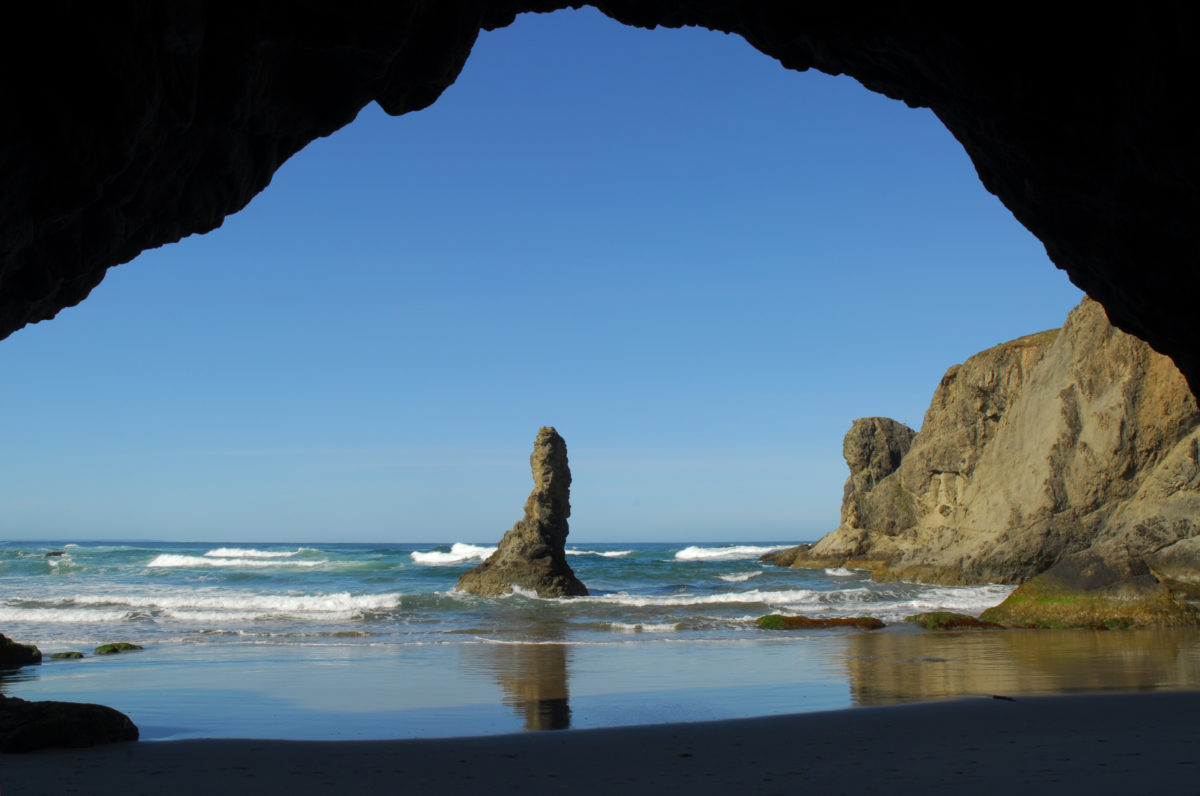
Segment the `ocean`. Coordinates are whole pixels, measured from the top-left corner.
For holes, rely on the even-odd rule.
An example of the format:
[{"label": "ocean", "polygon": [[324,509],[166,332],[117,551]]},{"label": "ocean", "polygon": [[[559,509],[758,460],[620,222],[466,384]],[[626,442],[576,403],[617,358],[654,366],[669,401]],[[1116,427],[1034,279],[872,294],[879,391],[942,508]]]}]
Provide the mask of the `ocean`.
[{"label": "ocean", "polygon": [[[346,739],[447,736],[725,718],[971,695],[1197,687],[1200,683],[1200,639],[1194,631],[1124,633],[1021,631],[933,634],[904,624],[903,617],[931,609],[977,613],[1003,600],[1011,586],[948,587],[871,581],[867,572],[842,569],[792,570],[761,564],[759,556],[787,545],[763,543],[568,544],[569,562],[592,593],[585,598],[543,599],[520,591],[497,599],[456,593],[456,579],[495,548],[469,544],[287,544],[118,542],[60,543],[0,542],[0,632],[44,652],[79,650],[87,656],[0,672],[0,692],[29,699],[64,699],[105,703],[129,713],[147,739],[230,737]],[[775,612],[813,616],[876,616],[891,626],[880,631],[764,631],[753,619]],[[114,656],[93,656],[93,647],[122,640],[145,649]]]}]

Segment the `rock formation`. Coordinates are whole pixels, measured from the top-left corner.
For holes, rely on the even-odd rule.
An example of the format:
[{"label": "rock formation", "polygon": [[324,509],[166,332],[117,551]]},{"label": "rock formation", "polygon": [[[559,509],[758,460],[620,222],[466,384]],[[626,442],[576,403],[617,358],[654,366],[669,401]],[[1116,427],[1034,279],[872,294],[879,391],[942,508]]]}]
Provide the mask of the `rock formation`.
[{"label": "rock formation", "polygon": [[14,641],[0,633],[0,667],[15,667],[41,663],[43,657],[41,652],[36,646],[23,644]]},{"label": "rock formation", "polygon": [[[0,201],[0,338],[83,300],[110,268],[154,247],[215,228],[268,185],[276,168],[308,143],[349,123],[371,101],[395,116],[429,106],[457,78],[481,29],[504,27],[520,13],[586,5],[565,0],[397,0],[335,4],[103,4],[79,2],[25,5],[0,50],[5,83],[0,149],[4,185]],[[1114,323],[1172,356],[1194,385],[1200,382],[1200,330],[1194,322],[1194,296],[1200,293],[1199,159],[1185,119],[1199,115],[1195,79],[1200,32],[1195,9],[1187,3],[1128,5],[1120,14],[1082,13],[1069,3],[991,15],[982,26],[974,9],[909,2],[858,4],[745,3],[740,0],[595,0],[589,4],[622,23],[650,28],[694,25],[738,35],[788,69],[851,75],[869,89],[933,111],[965,149],[983,182],[1044,245],[1052,261],[1107,308]]]},{"label": "rock formation", "polygon": [[[1024,337],[985,351],[948,371],[937,388],[920,433],[905,444],[902,430],[877,418],[855,421],[844,447],[851,474],[846,484],[840,526],[810,547],[785,552],[792,566],[849,566],[872,569],[876,578],[959,584],[994,582],[1029,583],[987,618],[1017,624],[1051,622],[1083,624],[1192,622],[1192,612],[1171,599],[1171,592],[1200,597],[1200,411],[1177,367],[1142,342],[1110,326],[1100,305],[1086,298],[1070,315],[1063,329]],[[1042,605],[1056,600],[1076,605],[1055,620]],[[1063,594],[1088,592],[1088,601],[1062,600]],[[909,449],[894,466],[888,456],[907,444]]]},{"label": "rock formation", "polygon": [[17,698],[0,695],[0,753],[26,752],[53,747],[84,747],[110,743],[138,740],[139,729],[126,715],[112,708],[95,704],[48,701],[31,702]]},{"label": "rock formation", "polygon": [[494,553],[477,567],[463,574],[458,581],[458,590],[486,596],[506,594],[515,586],[534,591],[541,597],[585,596],[588,590],[574,574],[566,560],[565,548],[570,512],[569,496],[571,479],[565,442],[552,426],[539,429],[530,460],[535,487],[525,503],[523,519],[504,535]]}]

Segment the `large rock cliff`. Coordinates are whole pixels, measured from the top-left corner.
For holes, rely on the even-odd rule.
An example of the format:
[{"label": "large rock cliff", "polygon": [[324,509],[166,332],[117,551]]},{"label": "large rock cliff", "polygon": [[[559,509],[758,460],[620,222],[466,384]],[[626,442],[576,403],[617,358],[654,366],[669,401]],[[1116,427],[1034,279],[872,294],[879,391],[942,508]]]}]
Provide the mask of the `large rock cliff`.
[{"label": "large rock cliff", "polygon": [[[989,349],[950,369],[937,388],[920,432],[909,441],[905,427],[878,417],[856,421],[846,438],[845,453],[850,468],[839,527],[810,547],[793,553],[793,566],[856,566],[874,570],[875,577],[955,584],[1033,581],[1030,588],[1062,594],[1064,589],[1102,590],[1105,594],[1170,599],[1163,585],[1178,593],[1200,596],[1200,411],[1177,367],[1144,343],[1111,327],[1101,306],[1086,298],[1070,315],[1064,328],[1021,338]],[[899,459],[875,456],[873,468],[864,466],[863,439],[874,449],[907,450]]]},{"label": "large rock cliff", "polygon": [[495,553],[477,567],[463,574],[458,583],[458,590],[488,596],[507,594],[516,586],[534,591],[542,597],[584,596],[588,594],[586,587],[575,575],[566,560],[565,548],[570,510],[569,495],[571,480],[565,441],[552,426],[539,429],[530,461],[535,485],[525,504],[523,518],[501,538]]}]

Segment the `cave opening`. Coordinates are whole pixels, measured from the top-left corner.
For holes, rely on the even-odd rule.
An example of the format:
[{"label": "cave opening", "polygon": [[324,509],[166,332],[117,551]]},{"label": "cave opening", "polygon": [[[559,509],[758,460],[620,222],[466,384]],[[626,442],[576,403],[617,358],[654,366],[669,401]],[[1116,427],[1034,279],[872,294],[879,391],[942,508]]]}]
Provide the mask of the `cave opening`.
[{"label": "cave opening", "polygon": [[0,407],[30,421],[6,439],[4,531],[11,537],[57,528],[100,538],[149,536],[171,526],[184,536],[314,540],[333,527],[361,529],[362,538],[391,538],[406,526],[435,527],[456,504],[455,540],[488,541],[526,490],[523,451],[532,428],[556,423],[575,452],[577,537],[814,538],[836,524],[842,479],[841,437],[854,417],[886,413],[916,427],[941,372],[981,348],[1060,323],[1080,295],[1049,263],[1041,246],[981,185],[961,147],[931,114],[869,92],[848,78],[789,72],[736,37],[699,29],[641,31],[584,10],[520,17],[513,26],[482,34],[460,78],[432,107],[395,120],[370,104],[353,124],[297,153],[256,200],[214,232],[150,252],[112,272],[86,303],[50,323],[27,327],[0,346],[0,369],[39,390],[5,392]]}]

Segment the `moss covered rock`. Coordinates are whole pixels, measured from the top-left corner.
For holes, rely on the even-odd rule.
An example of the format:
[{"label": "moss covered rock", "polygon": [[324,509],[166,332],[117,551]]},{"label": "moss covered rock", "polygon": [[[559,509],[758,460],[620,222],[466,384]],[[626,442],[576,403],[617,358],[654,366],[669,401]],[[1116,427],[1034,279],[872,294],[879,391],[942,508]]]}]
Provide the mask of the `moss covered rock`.
[{"label": "moss covered rock", "polygon": [[1168,588],[1158,581],[1141,559],[1129,559],[1116,562],[1087,554],[1069,557],[1019,587],[1002,603],[984,612],[980,619],[1017,627],[1122,629],[1136,627],[1198,626],[1200,614],[1195,607],[1176,600]]},{"label": "moss covered rock", "polygon": [[874,617],[813,618],[800,616],[786,616],[778,614],[772,614],[756,618],[756,624],[759,628],[771,630],[818,629],[841,627],[851,627],[868,630],[873,630],[885,627],[885,623]]},{"label": "moss covered rock", "polygon": [[124,652],[144,649],[142,646],[125,642],[118,642],[105,644],[97,647],[93,651],[95,655],[107,655],[118,654]]},{"label": "moss covered rock", "polygon": [[0,666],[22,666],[42,662],[42,654],[36,646],[17,643],[0,633]]},{"label": "moss covered rock", "polygon": [[76,651],[65,651],[61,652],[55,652],[50,655],[50,659],[63,660],[68,660],[81,659],[85,656],[82,652]]},{"label": "moss covered rock", "polygon": [[927,612],[906,617],[904,621],[916,624],[922,628],[928,630],[990,629],[1002,629],[1001,625],[994,622],[986,621],[968,615],[952,612]]}]

